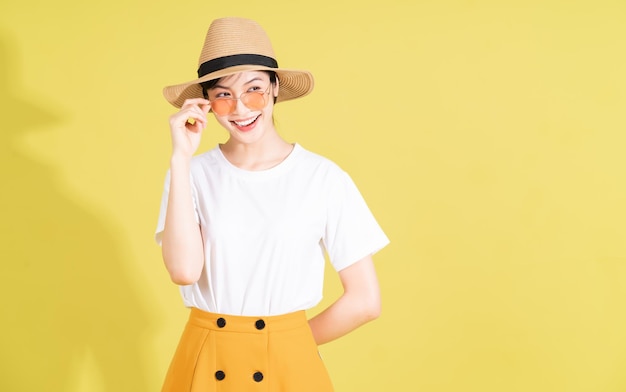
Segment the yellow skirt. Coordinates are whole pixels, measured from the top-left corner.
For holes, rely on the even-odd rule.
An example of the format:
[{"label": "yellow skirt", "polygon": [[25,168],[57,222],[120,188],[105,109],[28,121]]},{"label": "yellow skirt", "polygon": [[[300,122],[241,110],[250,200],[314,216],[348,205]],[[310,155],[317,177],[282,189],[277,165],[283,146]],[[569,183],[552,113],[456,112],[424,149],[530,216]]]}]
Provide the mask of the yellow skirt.
[{"label": "yellow skirt", "polygon": [[245,392],[250,391],[321,392],[334,391],[325,367],[320,357],[306,318],[305,312],[301,311],[279,316],[255,317],[224,315],[205,312],[192,307],[190,316],[167,374],[162,391],[167,392],[188,391],[192,392],[227,391]]}]

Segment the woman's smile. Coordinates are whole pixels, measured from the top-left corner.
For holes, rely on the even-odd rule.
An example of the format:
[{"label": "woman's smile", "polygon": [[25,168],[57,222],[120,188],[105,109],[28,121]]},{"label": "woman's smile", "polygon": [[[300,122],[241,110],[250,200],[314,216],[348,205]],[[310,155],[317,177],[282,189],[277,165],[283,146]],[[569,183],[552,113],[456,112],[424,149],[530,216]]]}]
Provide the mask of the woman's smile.
[{"label": "woman's smile", "polygon": [[242,132],[246,132],[250,131],[256,126],[258,118],[262,115],[260,114],[256,115],[247,119],[237,120],[231,120],[230,123],[234,125],[238,130]]}]

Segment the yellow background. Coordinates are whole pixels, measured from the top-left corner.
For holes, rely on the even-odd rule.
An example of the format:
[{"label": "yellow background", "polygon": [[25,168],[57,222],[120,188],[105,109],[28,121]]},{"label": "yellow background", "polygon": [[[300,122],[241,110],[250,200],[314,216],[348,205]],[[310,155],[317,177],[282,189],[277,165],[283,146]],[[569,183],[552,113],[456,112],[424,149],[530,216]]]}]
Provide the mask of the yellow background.
[{"label": "yellow background", "polygon": [[[169,280],[152,238],[170,149],[167,118],[174,110],[161,97],[161,87],[194,78],[198,55],[210,19],[233,15],[256,18],[270,34],[281,66],[310,69],[316,77],[316,90],[307,98],[278,105],[275,116],[282,135],[332,159],[350,172],[393,243],[376,257],[383,293],[383,317],[321,350],[338,391],[618,392],[626,390],[626,3],[619,1],[491,1],[487,0],[287,1],[30,1],[4,0],[0,6],[0,195],[1,286],[0,383],[1,391],[158,391],[186,317],[177,289]],[[201,147],[205,151],[227,136],[212,120]],[[324,306],[340,292],[336,276],[329,270]]]}]

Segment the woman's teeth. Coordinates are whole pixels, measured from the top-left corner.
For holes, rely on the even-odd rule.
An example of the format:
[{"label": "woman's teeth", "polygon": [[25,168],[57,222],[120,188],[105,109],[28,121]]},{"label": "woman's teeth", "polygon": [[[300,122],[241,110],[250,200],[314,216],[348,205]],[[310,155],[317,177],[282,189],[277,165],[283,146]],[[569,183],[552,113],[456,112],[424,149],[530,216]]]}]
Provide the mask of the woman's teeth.
[{"label": "woman's teeth", "polygon": [[253,123],[258,117],[258,116],[251,119],[243,121],[233,121],[237,126],[244,127],[249,125]]}]

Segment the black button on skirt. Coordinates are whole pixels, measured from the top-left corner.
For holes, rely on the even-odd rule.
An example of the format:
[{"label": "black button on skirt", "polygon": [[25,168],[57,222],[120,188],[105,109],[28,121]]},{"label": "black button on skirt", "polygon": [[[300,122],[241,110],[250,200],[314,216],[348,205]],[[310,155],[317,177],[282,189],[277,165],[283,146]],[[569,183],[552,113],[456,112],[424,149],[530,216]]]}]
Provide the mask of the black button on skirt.
[{"label": "black button on skirt", "polygon": [[325,367],[320,357],[306,318],[305,312],[301,311],[279,316],[257,317],[235,316],[211,313],[192,308],[190,316],[167,374],[162,391],[167,392],[189,391],[194,392],[226,391],[305,392],[331,392],[333,388]]}]

